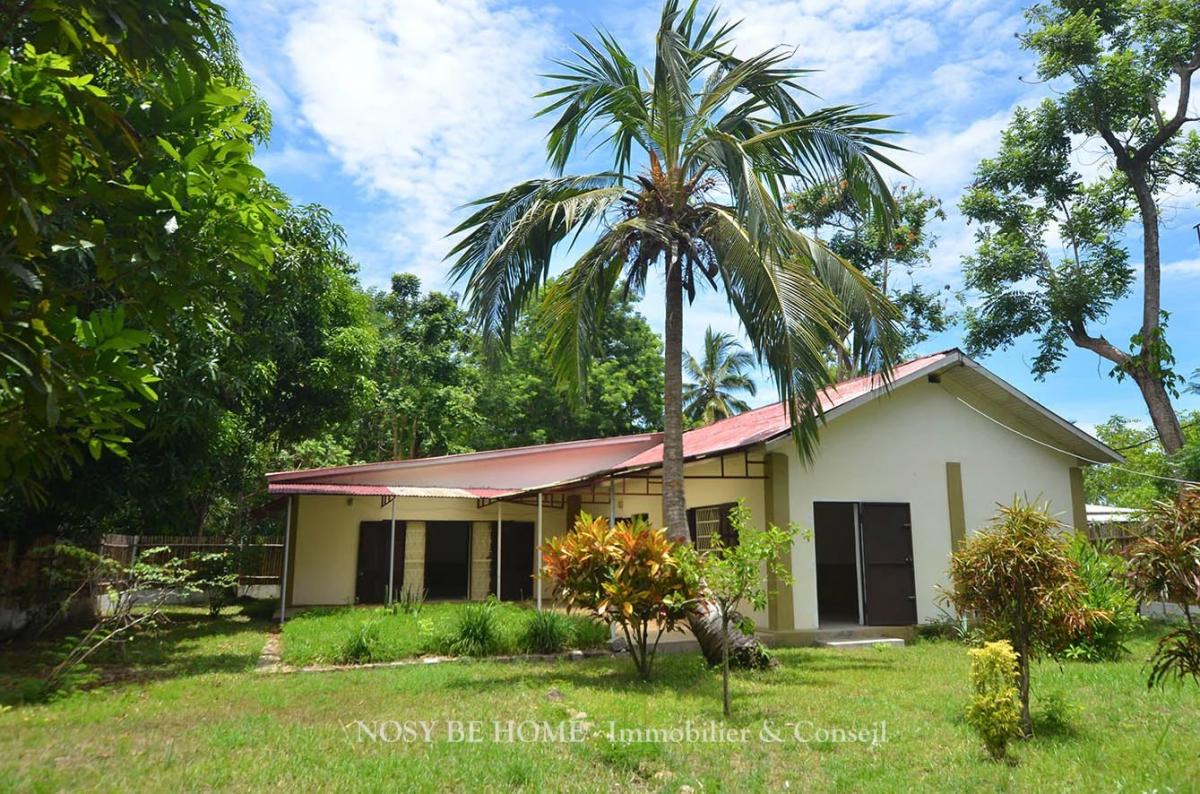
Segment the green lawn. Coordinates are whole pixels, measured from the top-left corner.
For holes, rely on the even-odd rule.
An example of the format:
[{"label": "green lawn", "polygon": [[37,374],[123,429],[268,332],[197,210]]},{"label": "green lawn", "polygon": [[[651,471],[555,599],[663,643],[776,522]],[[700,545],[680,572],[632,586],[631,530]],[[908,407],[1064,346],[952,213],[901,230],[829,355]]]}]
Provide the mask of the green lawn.
[{"label": "green lawn", "polygon": [[[373,628],[374,644],[372,661],[393,661],[429,654],[447,653],[458,623],[469,605],[460,603],[431,603],[423,606],[417,616],[380,607],[350,607],[310,610],[299,614],[287,621],[284,628],[283,661],[294,666],[339,663],[341,648],[367,625]],[[535,612],[527,605],[497,603],[490,607],[496,623],[500,654],[520,654],[528,651],[521,644],[522,633]],[[607,627],[581,615],[570,615],[565,617],[573,630],[569,647],[590,648],[605,644],[610,636]]]},{"label": "green lawn", "polygon": [[[504,788],[595,790],[629,787],[656,790],[777,790],[788,782],[795,790],[1076,790],[1187,791],[1200,789],[1200,686],[1174,684],[1161,691],[1146,691],[1141,660],[1150,650],[1149,638],[1135,641],[1130,661],[1104,664],[1038,664],[1034,674],[1035,695],[1063,695],[1070,706],[1064,725],[1039,719],[1039,736],[1015,748],[1013,765],[990,762],[960,716],[967,693],[965,651],[950,642],[924,642],[907,648],[844,652],[811,649],[781,650],[779,670],[736,677],[733,727],[748,727],[751,741],[721,747],[658,741],[628,744],[593,735],[578,743],[507,744],[491,741],[492,721],[587,719],[601,732],[609,726],[674,728],[687,721],[720,723],[720,679],[693,654],[663,656],[653,683],[638,683],[627,658],[547,663],[470,662],[320,673],[254,674],[252,653],[264,641],[266,624],[242,617],[211,623],[192,615],[157,653],[144,651],[137,676],[45,705],[19,706],[0,714],[0,789],[126,788],[161,790],[268,787],[302,790],[492,790]],[[762,720],[857,728],[887,722],[885,743],[760,742]],[[433,743],[357,743],[342,727],[356,720],[439,720]],[[445,720],[482,720],[485,740],[471,745],[445,741]]]}]

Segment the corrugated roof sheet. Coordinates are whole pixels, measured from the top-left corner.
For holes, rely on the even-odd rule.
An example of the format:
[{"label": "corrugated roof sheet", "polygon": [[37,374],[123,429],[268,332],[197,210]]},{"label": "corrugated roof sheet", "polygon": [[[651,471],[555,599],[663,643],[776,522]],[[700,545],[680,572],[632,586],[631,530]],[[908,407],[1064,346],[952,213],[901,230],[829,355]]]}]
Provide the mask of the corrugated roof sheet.
[{"label": "corrugated roof sheet", "polygon": [[268,492],[275,494],[315,494],[359,496],[435,497],[440,498],[495,498],[512,495],[520,492],[510,489],[439,487],[419,486],[396,486],[344,483],[292,482],[277,483],[268,483]]},{"label": "corrugated roof sheet", "polygon": [[[777,402],[684,433],[684,458],[696,458],[723,451],[738,449],[774,438],[790,431],[790,423],[784,403]],[[883,386],[884,382],[877,376],[865,376],[839,383],[835,388],[827,389],[821,396],[821,410],[828,412]],[[952,352],[943,352],[905,362],[894,369],[892,377],[895,381],[951,356]],[[645,467],[661,464],[663,448],[661,443],[634,456],[620,465],[620,469]]]}]

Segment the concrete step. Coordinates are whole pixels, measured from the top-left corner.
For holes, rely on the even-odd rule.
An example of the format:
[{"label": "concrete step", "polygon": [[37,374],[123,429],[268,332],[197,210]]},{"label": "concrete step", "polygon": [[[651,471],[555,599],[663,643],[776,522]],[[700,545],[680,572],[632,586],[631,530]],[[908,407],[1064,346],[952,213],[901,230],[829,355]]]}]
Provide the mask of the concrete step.
[{"label": "concrete step", "polygon": [[876,646],[895,647],[904,647],[906,643],[903,639],[887,637],[878,637],[874,638],[839,640],[818,640],[815,644],[819,647],[825,647],[842,650],[853,650]]}]

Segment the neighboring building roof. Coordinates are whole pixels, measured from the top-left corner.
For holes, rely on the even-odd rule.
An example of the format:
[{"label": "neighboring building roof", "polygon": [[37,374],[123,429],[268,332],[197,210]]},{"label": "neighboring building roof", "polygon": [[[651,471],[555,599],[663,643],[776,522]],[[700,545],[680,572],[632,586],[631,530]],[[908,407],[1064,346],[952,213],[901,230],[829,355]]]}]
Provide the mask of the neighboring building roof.
[{"label": "neighboring building roof", "polygon": [[[662,433],[650,433],[435,457],[267,474],[270,493],[332,493],[348,495],[457,496],[496,498],[662,465]],[[875,374],[844,381],[821,393],[821,410],[828,421],[911,381],[936,375],[946,388],[968,406],[1014,431],[1091,463],[1120,462],[1122,456],[998,378],[954,348],[905,362],[892,370],[890,382]],[[688,461],[743,449],[790,434],[791,426],[784,403],[775,403],[684,433],[684,456]]]},{"label": "neighboring building roof", "polygon": [[1097,524],[1128,523],[1140,521],[1146,511],[1136,508],[1117,507],[1105,505],[1087,504],[1085,507],[1087,522]]}]

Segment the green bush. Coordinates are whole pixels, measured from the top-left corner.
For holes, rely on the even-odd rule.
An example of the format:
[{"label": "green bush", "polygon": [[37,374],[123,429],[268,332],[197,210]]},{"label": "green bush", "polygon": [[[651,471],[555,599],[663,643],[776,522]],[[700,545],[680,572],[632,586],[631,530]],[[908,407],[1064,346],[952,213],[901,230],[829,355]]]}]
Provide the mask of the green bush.
[{"label": "green bush", "polygon": [[368,663],[379,660],[381,641],[378,625],[373,622],[366,622],[354,627],[341,644],[336,655],[336,661],[340,664],[359,664]]},{"label": "green bush", "polygon": [[1083,605],[1089,618],[1081,629],[1075,633],[1064,655],[1072,659],[1087,661],[1116,661],[1128,653],[1125,643],[1143,623],[1138,613],[1138,601],[1128,586],[1127,566],[1123,558],[1101,551],[1080,532],[1073,537],[1069,551],[1070,557],[1077,563],[1079,575],[1086,589]]},{"label": "green bush", "polygon": [[1017,686],[1018,662],[1017,654],[1007,640],[985,643],[982,648],[970,650],[971,666],[971,681],[975,694],[966,712],[966,720],[980,736],[992,757],[998,760],[1005,757],[1009,740],[1019,734],[1021,725],[1021,708]]},{"label": "green bush", "polygon": [[449,649],[452,653],[463,656],[480,657],[498,654],[503,646],[495,610],[495,602],[490,600],[485,602],[470,604],[464,608],[450,638]]},{"label": "green bush", "polygon": [[520,647],[524,652],[538,654],[547,654],[558,653],[566,649],[571,642],[574,632],[570,620],[563,614],[552,611],[535,611],[530,613],[520,639]]}]

